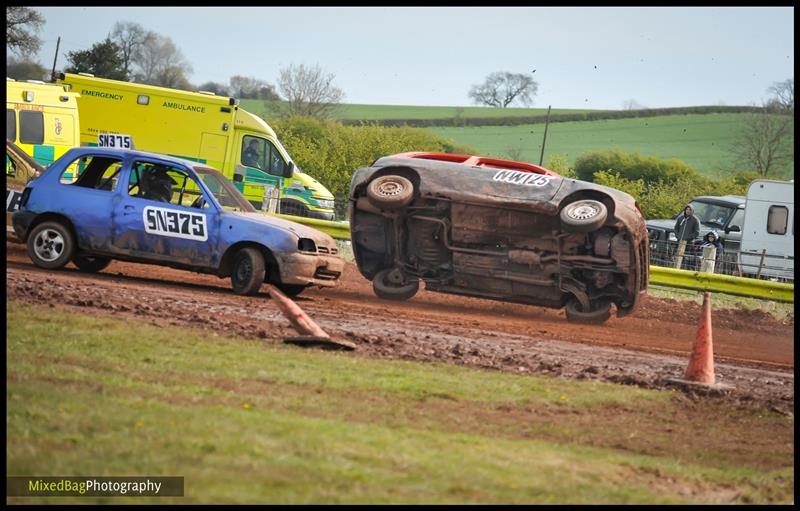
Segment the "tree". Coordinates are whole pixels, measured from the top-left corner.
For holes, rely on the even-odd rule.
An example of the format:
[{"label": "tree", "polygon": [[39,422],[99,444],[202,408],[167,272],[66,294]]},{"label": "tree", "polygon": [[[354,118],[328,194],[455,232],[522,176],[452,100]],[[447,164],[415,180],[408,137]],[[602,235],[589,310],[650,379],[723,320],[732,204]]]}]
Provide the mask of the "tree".
[{"label": "tree", "polygon": [[280,97],[276,91],[275,86],[266,82],[253,77],[247,77],[239,75],[234,75],[229,80],[231,93],[234,97],[246,99],[279,100]]},{"label": "tree", "polygon": [[22,57],[28,57],[39,52],[41,45],[41,40],[37,34],[41,28],[45,21],[42,15],[37,11],[29,7],[17,6],[7,6],[7,50],[8,50]]},{"label": "tree", "polygon": [[793,79],[788,79],[782,82],[775,82],[772,86],[768,88],[768,92],[774,94],[769,103],[775,108],[784,110],[793,114],[794,108],[794,86]]},{"label": "tree", "polygon": [[488,106],[505,108],[514,101],[518,101],[526,105],[531,105],[538,88],[538,83],[525,74],[505,72],[495,72],[487,76],[483,84],[473,85],[468,94],[475,103]]},{"label": "tree", "polygon": [[136,79],[142,83],[186,90],[192,88],[186,76],[192,73],[192,66],[187,62],[182,53],[175,45],[171,38],[159,35],[154,32],[148,32],[141,45],[140,50],[134,57],[134,62],[137,67]]},{"label": "tree", "polygon": [[123,63],[123,68],[126,75],[131,77],[133,63],[139,55],[139,53],[147,35],[147,31],[140,24],[132,22],[116,22],[108,37],[120,47]]},{"label": "tree", "polygon": [[639,110],[647,108],[645,107],[637,102],[637,101],[633,99],[629,99],[629,100],[624,101],[622,106],[624,110]]},{"label": "tree", "polygon": [[746,115],[735,138],[731,153],[737,158],[739,164],[744,163],[764,177],[785,169],[794,159],[794,123],[793,112],[790,114],[767,103],[760,111]]},{"label": "tree", "polygon": [[66,56],[70,64],[65,70],[66,72],[75,73],[83,72],[90,73],[96,76],[111,79],[127,81],[128,77],[124,69],[121,48],[108,37],[103,41],[95,44],[88,50],[68,52]]},{"label": "tree", "polygon": [[334,74],[325,74],[319,65],[308,67],[302,64],[298,66],[293,64],[286,68],[281,69],[278,84],[281,93],[286,98],[289,115],[304,115],[319,118],[328,117],[344,97],[344,92],[333,84]]},{"label": "tree", "polygon": [[217,95],[222,96],[231,96],[229,89],[227,85],[212,81],[209,81],[202,84],[198,87],[198,90],[212,92]]},{"label": "tree", "polygon": [[7,77],[19,80],[48,80],[50,71],[38,62],[28,59],[19,59],[11,57],[7,61],[7,68],[6,73]]}]

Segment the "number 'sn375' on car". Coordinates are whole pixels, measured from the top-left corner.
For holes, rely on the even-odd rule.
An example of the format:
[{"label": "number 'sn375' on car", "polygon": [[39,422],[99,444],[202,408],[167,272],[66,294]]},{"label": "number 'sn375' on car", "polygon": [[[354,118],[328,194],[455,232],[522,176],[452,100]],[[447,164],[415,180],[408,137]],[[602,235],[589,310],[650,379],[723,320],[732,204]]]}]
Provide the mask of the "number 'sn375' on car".
[{"label": "number 'sn375' on car", "polygon": [[100,271],[115,259],[163,265],[231,278],[233,290],[240,294],[255,294],[264,281],[275,284],[291,297],[311,286],[331,287],[339,281],[343,266],[334,240],[328,235],[306,226],[259,213],[219,171],[201,164],[153,153],[122,149],[82,147],[70,150],[26,186],[22,194],[19,210],[12,217],[15,234],[26,243],[31,260],[42,268],[57,269],[71,262],[84,271]]}]

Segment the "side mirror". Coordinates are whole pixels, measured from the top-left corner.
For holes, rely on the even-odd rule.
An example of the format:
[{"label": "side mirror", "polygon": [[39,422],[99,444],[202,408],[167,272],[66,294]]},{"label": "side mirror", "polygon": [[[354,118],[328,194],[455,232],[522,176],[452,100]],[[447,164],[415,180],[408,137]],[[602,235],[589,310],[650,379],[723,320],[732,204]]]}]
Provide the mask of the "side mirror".
[{"label": "side mirror", "polygon": [[242,182],[244,179],[246,173],[246,169],[244,166],[237,164],[234,169],[234,173],[233,180],[235,182]]},{"label": "side mirror", "polygon": [[283,177],[287,178],[291,178],[294,174],[297,169],[297,168],[294,162],[289,162],[289,164],[284,167],[284,172]]},{"label": "side mirror", "polygon": [[741,230],[740,226],[736,225],[729,225],[725,230],[726,234],[732,232],[741,232]]}]

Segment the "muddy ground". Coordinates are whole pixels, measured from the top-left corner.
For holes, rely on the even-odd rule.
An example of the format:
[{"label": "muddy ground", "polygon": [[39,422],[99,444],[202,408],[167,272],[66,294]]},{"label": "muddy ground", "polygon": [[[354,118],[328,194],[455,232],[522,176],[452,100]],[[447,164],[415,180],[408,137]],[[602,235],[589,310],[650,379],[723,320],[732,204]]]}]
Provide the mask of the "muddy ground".
[{"label": "muddy ground", "polygon": [[[335,289],[306,290],[296,301],[330,336],[357,344],[354,355],[446,363],[521,373],[536,373],[566,378],[593,379],[660,389],[675,386],[667,380],[683,376],[700,318],[700,305],[695,302],[647,297],[633,316],[614,318],[602,326],[568,324],[563,311],[420,291],[413,299],[401,303],[379,300],[354,265],[348,263],[341,285]],[[63,306],[90,313],[139,318],[153,324],[183,325],[277,342],[297,334],[270,299],[264,288],[257,297],[239,297],[230,290],[230,280],[167,268],[115,261],[100,274],[83,274],[71,265],[60,271],[46,271],[33,266],[22,244],[7,242],[7,298],[33,303]],[[732,390],[710,392],[681,388],[690,399],[724,399],[740,405],[769,409],[788,415],[794,412],[794,318],[780,321],[768,313],[749,309],[715,309],[712,313],[714,351],[717,382],[734,386]]]}]

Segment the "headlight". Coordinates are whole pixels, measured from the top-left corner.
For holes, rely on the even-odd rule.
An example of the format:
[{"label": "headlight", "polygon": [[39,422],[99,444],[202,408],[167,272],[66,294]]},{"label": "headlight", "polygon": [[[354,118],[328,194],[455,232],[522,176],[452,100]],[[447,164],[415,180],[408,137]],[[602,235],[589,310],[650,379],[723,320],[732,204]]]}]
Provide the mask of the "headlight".
[{"label": "headlight", "polygon": [[333,209],[335,204],[335,200],[317,200],[318,205],[320,208],[329,209]]},{"label": "headlight", "polygon": [[670,232],[668,236],[669,241],[677,241],[677,238],[675,233],[674,232]]}]

